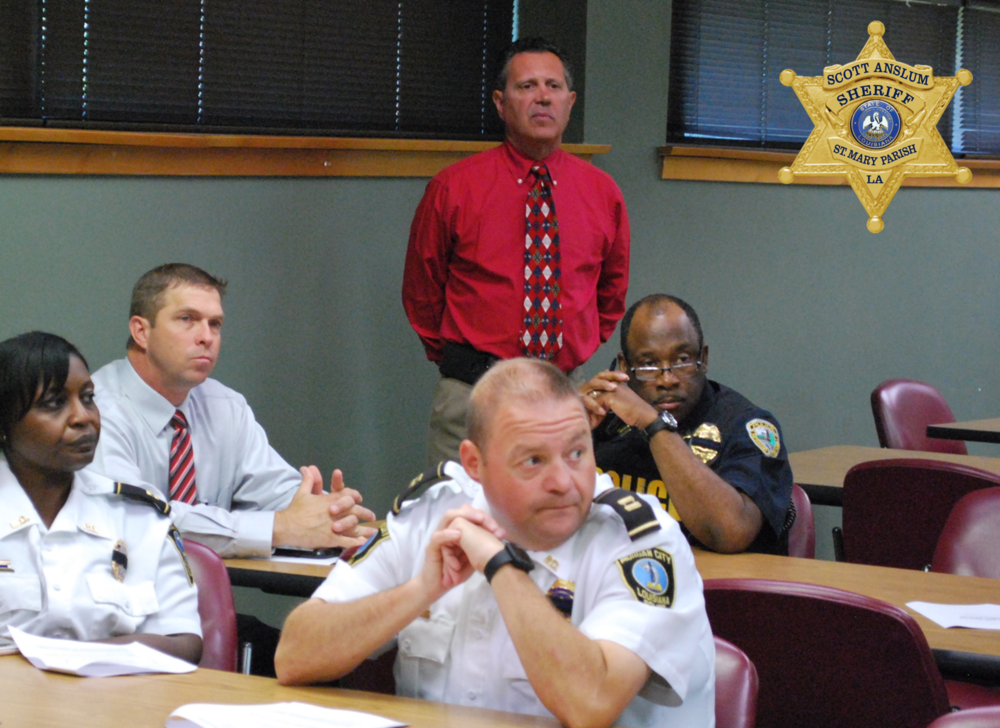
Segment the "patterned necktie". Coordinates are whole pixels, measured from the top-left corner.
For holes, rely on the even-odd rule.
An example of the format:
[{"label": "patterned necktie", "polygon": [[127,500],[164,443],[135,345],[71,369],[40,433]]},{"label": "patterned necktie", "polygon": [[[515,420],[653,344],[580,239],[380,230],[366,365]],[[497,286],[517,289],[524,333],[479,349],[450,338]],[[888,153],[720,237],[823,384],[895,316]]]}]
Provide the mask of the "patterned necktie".
[{"label": "patterned necktie", "polygon": [[170,451],[169,474],[169,494],[170,500],[177,500],[187,503],[194,503],[196,494],[195,473],[192,444],[188,424],[184,415],[180,410],[176,410],[170,422],[174,429],[174,434]]},{"label": "patterned necktie", "polygon": [[560,265],[561,261],[559,228],[552,193],[552,182],[546,164],[540,163],[532,167],[534,182],[529,191],[526,205],[525,270],[525,312],[521,340],[525,356],[551,361],[562,346],[562,313],[560,300],[561,278]]}]

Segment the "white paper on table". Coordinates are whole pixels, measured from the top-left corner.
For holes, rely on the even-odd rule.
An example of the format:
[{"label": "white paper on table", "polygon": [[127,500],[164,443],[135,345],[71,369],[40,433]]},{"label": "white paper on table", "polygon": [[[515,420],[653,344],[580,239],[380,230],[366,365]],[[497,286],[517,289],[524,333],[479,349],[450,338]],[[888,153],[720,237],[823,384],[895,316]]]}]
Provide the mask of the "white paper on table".
[{"label": "white paper on table", "polygon": [[198,703],[188,704],[178,708],[166,719],[165,728],[391,728],[409,725],[368,713],[328,708],[300,702],[284,702],[279,703],[256,705],[233,705]]},{"label": "white paper on table", "polygon": [[957,627],[1000,630],[1000,605],[989,604],[964,605],[931,603],[916,601],[909,602],[905,605],[943,627],[948,628]]},{"label": "white paper on table", "polygon": [[42,637],[27,633],[10,625],[9,631],[20,652],[38,669],[67,673],[87,677],[102,677],[154,673],[185,673],[194,671],[196,666],[178,658],[171,656],[140,643],[114,644],[89,642]]},{"label": "white paper on table", "polygon": [[271,556],[265,560],[276,562],[280,562],[301,564],[322,565],[333,565],[340,559],[339,555],[327,558],[312,558],[288,556]]}]

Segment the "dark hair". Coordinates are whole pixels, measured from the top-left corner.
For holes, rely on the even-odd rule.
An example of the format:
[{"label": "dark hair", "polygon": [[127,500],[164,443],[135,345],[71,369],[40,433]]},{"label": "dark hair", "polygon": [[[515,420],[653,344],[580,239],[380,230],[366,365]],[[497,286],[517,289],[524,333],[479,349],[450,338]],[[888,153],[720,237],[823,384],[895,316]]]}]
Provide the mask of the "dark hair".
[{"label": "dark hair", "polygon": [[653,307],[659,307],[668,303],[674,303],[682,309],[692,324],[698,336],[698,348],[700,352],[704,345],[704,337],[700,319],[691,305],[678,297],[665,294],[651,294],[632,305],[627,311],[622,319],[620,333],[621,353],[630,361],[627,342],[633,318],[638,309],[646,306]]},{"label": "dark hair", "polygon": [[[227,281],[212,275],[193,265],[181,263],[173,263],[159,266],[143,274],[133,288],[130,306],[129,317],[138,316],[146,319],[153,325],[158,314],[164,305],[165,292],[169,288],[184,284],[207,288],[214,288],[222,298],[226,293]],[[126,348],[136,348],[136,344],[130,335]]]},{"label": "dark hair", "polygon": [[0,445],[6,455],[13,426],[26,416],[37,399],[40,385],[42,393],[63,388],[68,377],[70,356],[77,356],[87,367],[87,362],[77,348],[61,337],[44,332],[34,331],[0,342]]},{"label": "dark hair", "polygon": [[530,37],[519,39],[508,46],[499,58],[498,73],[495,82],[495,90],[505,91],[509,70],[509,65],[513,57],[521,53],[537,53],[548,52],[557,56],[562,63],[568,90],[573,91],[573,68],[565,52],[560,48],[541,37]]}]

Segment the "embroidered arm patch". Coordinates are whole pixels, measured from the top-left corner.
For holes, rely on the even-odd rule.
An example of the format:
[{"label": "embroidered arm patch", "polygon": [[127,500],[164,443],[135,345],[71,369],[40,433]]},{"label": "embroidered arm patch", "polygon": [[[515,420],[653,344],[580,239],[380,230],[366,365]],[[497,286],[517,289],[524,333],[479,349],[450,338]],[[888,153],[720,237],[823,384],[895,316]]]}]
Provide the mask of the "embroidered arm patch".
[{"label": "embroidered arm patch", "polygon": [[673,604],[675,583],[672,556],[661,548],[654,548],[641,551],[622,558],[617,561],[623,580],[636,599],[648,605],[669,608]]},{"label": "embroidered arm patch", "polygon": [[383,523],[379,528],[355,553],[348,561],[349,565],[354,566],[360,563],[372,553],[376,546],[390,538],[390,534],[386,523]]},{"label": "embroidered arm patch", "polygon": [[770,422],[760,419],[754,419],[747,423],[746,428],[752,442],[767,456],[773,458],[777,457],[780,451],[780,438],[776,427]]}]

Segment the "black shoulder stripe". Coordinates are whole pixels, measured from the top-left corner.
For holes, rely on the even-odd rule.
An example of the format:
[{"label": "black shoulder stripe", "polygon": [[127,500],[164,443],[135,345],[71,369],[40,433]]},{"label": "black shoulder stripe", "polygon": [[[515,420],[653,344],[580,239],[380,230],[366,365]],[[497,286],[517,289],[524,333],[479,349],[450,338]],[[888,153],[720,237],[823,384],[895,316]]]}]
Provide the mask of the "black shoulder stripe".
[{"label": "black shoulder stripe", "polygon": [[152,492],[145,489],[117,482],[114,485],[114,493],[121,496],[130,501],[147,505],[155,509],[162,515],[169,515],[171,508],[170,504],[164,501]]},{"label": "black shoulder stripe", "polygon": [[632,542],[643,536],[661,529],[652,506],[645,501],[628,492],[618,488],[612,488],[594,499],[594,502],[613,508],[623,520]]},{"label": "black shoulder stripe", "polygon": [[421,493],[425,488],[439,481],[443,480],[447,477],[444,473],[444,467],[447,461],[442,461],[437,466],[422,473],[411,480],[406,490],[395,498],[392,508],[393,515],[399,515],[402,505],[405,501],[415,497]]}]

